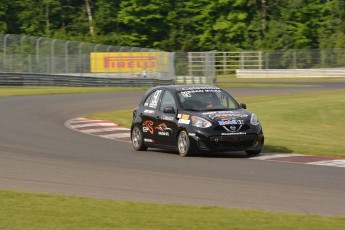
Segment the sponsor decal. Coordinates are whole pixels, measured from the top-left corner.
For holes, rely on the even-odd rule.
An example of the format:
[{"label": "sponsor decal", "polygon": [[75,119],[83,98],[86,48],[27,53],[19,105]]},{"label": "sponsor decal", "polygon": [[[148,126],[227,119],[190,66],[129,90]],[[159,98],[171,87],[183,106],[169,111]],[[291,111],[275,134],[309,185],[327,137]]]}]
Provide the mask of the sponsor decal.
[{"label": "sponsor decal", "polygon": [[154,108],[156,108],[159,100],[160,95],[162,91],[163,90],[157,90],[154,94],[150,101],[149,107]]},{"label": "sponsor decal", "polygon": [[169,132],[160,132],[159,130],[158,135],[165,136],[169,136],[170,135]]},{"label": "sponsor decal", "polygon": [[154,128],[158,130],[158,135],[165,136],[170,136],[169,132],[172,132],[172,129],[167,127],[165,123],[162,123],[160,124],[156,127]]},{"label": "sponsor decal", "polygon": [[162,115],[160,118],[160,119],[168,121],[170,121],[174,120],[174,117]]},{"label": "sponsor decal", "polygon": [[219,125],[235,125],[239,124],[237,125],[242,125],[244,124],[244,120],[220,120],[222,121],[218,121]]},{"label": "sponsor decal", "polygon": [[182,90],[187,90],[186,91],[182,91],[181,94],[183,97],[187,98],[192,97],[192,94],[196,93],[213,92],[221,92],[221,90],[217,88],[209,87],[192,87],[188,88],[182,88]]},{"label": "sponsor decal", "polygon": [[177,118],[181,118],[182,114],[177,114]]},{"label": "sponsor decal", "polygon": [[152,134],[154,133],[154,130],[152,126],[153,126],[153,121],[147,120],[146,121],[142,123],[143,128],[143,132],[148,132]]},{"label": "sponsor decal", "polygon": [[196,136],[196,134],[194,133],[190,133],[187,135],[192,136]]},{"label": "sponsor decal", "polygon": [[144,110],[144,113],[147,114],[154,114],[155,112],[155,110],[149,110],[148,109]]},{"label": "sponsor decal", "polygon": [[171,128],[168,128],[165,123],[162,123],[160,124],[156,127],[154,128],[162,132],[165,131],[172,131]]},{"label": "sponsor decal", "polygon": [[144,142],[147,142],[154,143],[154,140],[152,139],[146,139],[145,137]]},{"label": "sponsor decal", "polygon": [[248,114],[241,113],[233,111],[221,111],[217,112],[206,112],[202,114],[205,115],[212,119],[219,119],[236,118],[243,118],[248,117]]},{"label": "sponsor decal", "polygon": [[183,114],[181,118],[184,119],[189,119],[189,115],[187,114]]},{"label": "sponsor decal", "polygon": [[183,124],[190,124],[190,120],[183,119],[179,119],[178,123]]},{"label": "sponsor decal", "polygon": [[227,136],[240,135],[246,135],[246,132],[239,132],[237,133],[221,133],[222,136]]},{"label": "sponsor decal", "polygon": [[180,89],[179,89],[180,91],[195,90],[210,90],[215,89],[219,90],[219,88],[212,86],[192,86],[190,87],[183,87]]}]

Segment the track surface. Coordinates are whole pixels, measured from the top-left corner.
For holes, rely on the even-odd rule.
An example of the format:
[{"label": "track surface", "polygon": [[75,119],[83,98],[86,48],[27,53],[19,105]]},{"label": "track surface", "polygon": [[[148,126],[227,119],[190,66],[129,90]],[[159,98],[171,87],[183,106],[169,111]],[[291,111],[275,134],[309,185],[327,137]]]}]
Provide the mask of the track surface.
[{"label": "track surface", "polygon": [[[215,205],[238,208],[249,208],[300,213],[345,216],[345,189],[344,168],[265,161],[256,161],[246,158],[243,153],[230,153],[213,156],[209,155],[186,158],[180,157],[174,153],[152,150],[144,152],[135,152],[129,144],[83,134],[66,128],[64,124],[67,120],[91,112],[133,108],[140,102],[143,92],[131,93],[107,93],[75,95],[58,95],[0,98],[0,189],[5,189],[85,196],[90,197],[153,202],[201,205]],[[316,83],[325,87],[270,89],[230,89],[231,93],[236,97],[243,96],[337,89],[345,89],[344,83]]]}]

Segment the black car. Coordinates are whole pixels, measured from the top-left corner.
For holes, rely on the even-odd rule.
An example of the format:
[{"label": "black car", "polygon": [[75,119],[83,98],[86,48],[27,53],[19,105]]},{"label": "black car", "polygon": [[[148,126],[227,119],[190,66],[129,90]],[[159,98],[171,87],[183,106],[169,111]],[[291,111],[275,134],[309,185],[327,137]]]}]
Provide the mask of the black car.
[{"label": "black car", "polygon": [[155,87],[148,90],[139,105],[133,112],[133,119],[131,127],[131,139],[135,150],[142,151],[147,150],[148,147],[164,149],[174,149],[178,151],[181,156],[187,156],[197,151],[201,152],[205,151],[212,152],[237,151],[245,151],[249,156],[258,155],[261,151],[264,144],[264,136],[262,128],[256,115],[246,110],[246,105],[237,103],[234,98],[221,88],[207,85],[172,85]]}]

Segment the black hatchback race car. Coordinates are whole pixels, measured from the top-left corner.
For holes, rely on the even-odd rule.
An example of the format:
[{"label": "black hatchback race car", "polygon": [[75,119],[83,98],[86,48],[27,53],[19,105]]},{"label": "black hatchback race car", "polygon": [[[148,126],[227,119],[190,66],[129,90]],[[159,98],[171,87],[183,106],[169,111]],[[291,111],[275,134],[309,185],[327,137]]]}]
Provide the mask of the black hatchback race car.
[{"label": "black hatchback race car", "polygon": [[178,151],[181,156],[187,156],[198,151],[218,152],[231,151],[245,151],[249,156],[258,155],[261,151],[264,144],[264,136],[262,128],[256,115],[246,110],[246,104],[240,104],[230,95],[225,91],[217,87],[205,85],[174,85],[170,86],[165,86],[155,87],[148,90],[139,105],[133,112],[133,119],[131,127],[131,139],[135,150],[142,151],[147,150],[148,147],[164,149],[174,149]]}]

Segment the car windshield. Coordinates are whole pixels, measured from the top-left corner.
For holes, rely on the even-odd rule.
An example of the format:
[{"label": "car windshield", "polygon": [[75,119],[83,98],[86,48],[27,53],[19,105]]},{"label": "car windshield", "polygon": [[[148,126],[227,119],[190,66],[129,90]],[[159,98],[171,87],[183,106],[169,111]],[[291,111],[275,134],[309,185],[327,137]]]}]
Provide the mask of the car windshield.
[{"label": "car windshield", "polygon": [[185,90],[178,91],[177,96],[178,94],[178,99],[183,109],[191,111],[210,111],[225,110],[229,110],[238,109],[239,107],[238,103],[227,93],[220,89],[215,87],[209,88],[205,88],[199,87],[201,88],[188,88]]}]

